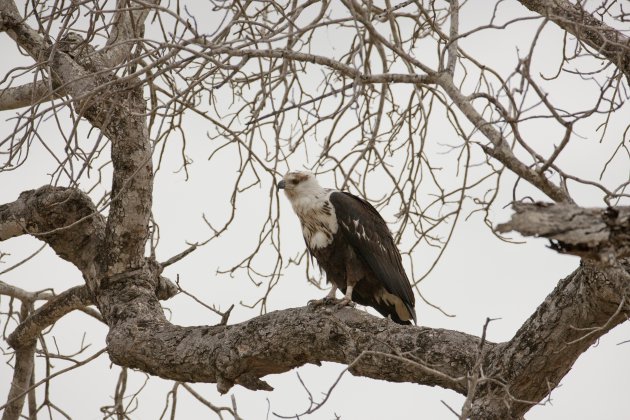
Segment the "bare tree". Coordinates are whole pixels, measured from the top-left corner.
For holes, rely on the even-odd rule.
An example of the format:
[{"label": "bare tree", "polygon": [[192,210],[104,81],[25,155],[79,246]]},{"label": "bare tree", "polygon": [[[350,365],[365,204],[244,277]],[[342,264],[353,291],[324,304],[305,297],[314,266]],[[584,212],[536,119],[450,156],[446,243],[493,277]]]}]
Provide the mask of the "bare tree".
[{"label": "bare tree", "polygon": [[[196,393],[187,382],[212,382],[224,393],[236,384],[255,390],[270,390],[263,376],[329,360],[344,364],[353,375],[448,388],[467,397],[459,418],[499,419],[519,418],[554,389],[584,351],[628,316],[630,232],[628,143],[627,104],[630,75],[630,40],[627,33],[628,13],[623,3],[607,0],[594,4],[561,0],[519,1],[524,8],[499,1],[476,6],[458,0],[389,2],[308,0],[163,3],[152,0],[16,2],[0,0],[0,30],[30,61],[16,65],[1,78],[0,105],[14,129],[0,141],[3,179],[20,170],[37,153],[48,153],[50,184],[21,193],[18,199],[0,206],[0,241],[27,234],[40,240],[80,271],[86,284],[58,293],[48,288],[34,292],[0,281],[6,342],[12,347],[13,376],[2,419],[18,419],[26,402],[31,418],[43,407],[63,413],[48,397],[39,402],[33,389],[65,371],[50,372],[51,358],[76,359],[47,348],[47,328],[73,310],[82,310],[109,328],[104,349],[74,364],[79,367],[106,351],[113,363],[176,381],[171,393],[173,413],[178,389],[184,388],[217,414],[239,418],[236,406],[219,408]],[[558,284],[510,341],[496,343],[458,331],[399,325],[354,309],[314,310],[304,307],[267,313],[267,301],[286,264],[308,263],[303,254],[287,258],[280,245],[279,206],[274,180],[306,156],[311,169],[375,203],[392,222],[416,288],[440,260],[460,220],[478,211],[498,236],[510,231],[549,238],[555,251],[581,256],[580,266]],[[180,327],[169,321],[160,303],[183,289],[162,275],[163,270],[234,227],[239,214],[253,211],[238,206],[252,186],[268,191],[266,216],[253,236],[256,243],[225,273],[248,277],[266,290],[253,306],[260,314],[243,323],[228,325],[229,311],[221,311],[217,326]],[[181,170],[189,176],[193,143],[202,141],[210,151],[210,168],[228,153],[238,171],[232,182],[228,217],[204,218],[211,237],[164,261],[156,259],[160,228],[152,216],[153,182],[166,157],[179,149]],[[492,35],[510,39],[521,25],[533,30],[507,70],[486,63],[477,43]],[[612,152],[586,169],[570,167],[564,158],[581,138],[584,132]],[[116,389],[114,405],[103,409],[107,416],[126,418],[124,368]],[[492,211],[514,201],[515,217],[497,228]],[[38,382],[33,373],[35,355],[45,355],[48,376]],[[207,124],[207,139],[192,136],[185,128],[194,120]],[[562,47],[549,58],[544,40],[560,34]],[[586,189],[601,207],[588,209],[579,204]],[[436,249],[430,264],[419,264],[420,249]],[[569,84],[579,95],[567,97],[553,93]]]}]

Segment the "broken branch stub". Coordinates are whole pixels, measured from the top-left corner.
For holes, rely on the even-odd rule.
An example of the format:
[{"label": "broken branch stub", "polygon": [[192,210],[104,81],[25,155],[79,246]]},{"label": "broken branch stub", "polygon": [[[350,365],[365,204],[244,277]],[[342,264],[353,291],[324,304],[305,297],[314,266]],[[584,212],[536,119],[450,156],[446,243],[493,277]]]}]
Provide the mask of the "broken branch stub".
[{"label": "broken branch stub", "polygon": [[584,208],[573,204],[555,203],[514,203],[513,208],[515,212],[510,221],[497,226],[496,231],[500,233],[515,231],[525,236],[531,236],[548,238],[552,243],[551,247],[559,252],[601,261],[609,261],[619,258],[630,256],[630,207]]}]

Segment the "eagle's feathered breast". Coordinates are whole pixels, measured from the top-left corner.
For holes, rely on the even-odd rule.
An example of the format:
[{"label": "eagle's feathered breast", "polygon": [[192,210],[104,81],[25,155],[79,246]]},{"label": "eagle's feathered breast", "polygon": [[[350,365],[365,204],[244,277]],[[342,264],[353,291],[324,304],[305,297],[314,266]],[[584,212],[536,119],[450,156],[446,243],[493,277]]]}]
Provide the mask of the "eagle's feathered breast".
[{"label": "eagle's feathered breast", "polygon": [[329,197],[332,191],[328,190],[324,190],[324,192],[316,195],[301,197],[291,202],[293,208],[300,220],[304,237],[309,249],[325,248],[331,244],[334,236],[338,230],[337,218],[334,209],[329,201]]}]

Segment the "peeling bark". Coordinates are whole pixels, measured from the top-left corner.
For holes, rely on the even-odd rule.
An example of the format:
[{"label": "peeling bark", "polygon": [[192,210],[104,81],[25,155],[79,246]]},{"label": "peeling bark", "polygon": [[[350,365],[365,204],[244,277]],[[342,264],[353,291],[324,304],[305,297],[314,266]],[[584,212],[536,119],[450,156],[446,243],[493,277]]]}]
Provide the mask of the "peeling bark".
[{"label": "peeling bark", "polygon": [[497,226],[497,231],[503,233],[511,231],[516,231],[526,236],[544,237],[552,240],[552,248],[558,251],[604,262],[613,262],[617,259],[630,256],[630,207],[600,208],[583,208],[575,205],[565,204],[525,203],[513,203],[515,212],[510,221]]}]

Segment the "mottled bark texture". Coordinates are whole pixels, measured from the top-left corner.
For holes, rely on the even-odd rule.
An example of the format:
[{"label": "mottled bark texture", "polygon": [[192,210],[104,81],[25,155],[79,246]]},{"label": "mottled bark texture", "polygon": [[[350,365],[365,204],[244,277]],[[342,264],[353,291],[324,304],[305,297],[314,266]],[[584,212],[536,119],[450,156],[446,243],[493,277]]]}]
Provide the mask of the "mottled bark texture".
[{"label": "mottled bark texture", "polygon": [[[97,294],[100,309],[109,325],[108,348],[111,359],[120,365],[138,368],[161,377],[184,381],[216,382],[223,392],[236,383],[252,389],[270,389],[260,378],[268,374],[284,372],[307,363],[333,361],[350,365],[353,374],[388,380],[440,386],[466,393],[466,380],[478,356],[479,338],[454,331],[403,326],[351,309],[344,310],[299,308],[271,313],[241,324],[230,326],[179,327],[166,322],[156,296],[156,275],[159,271],[155,264],[145,263],[143,268],[108,278],[100,284]],[[483,373],[472,414],[478,418],[504,418],[517,417],[542,398],[557,384],[579,356],[602,335],[626,318],[628,309],[624,302],[628,283],[626,271],[595,263],[584,263],[576,272],[564,279],[509,342],[500,344],[484,343]],[[44,187],[39,190],[24,192],[16,202],[1,206],[0,235],[4,238],[29,231],[16,232],[14,220],[23,220],[26,226],[34,226],[30,232],[55,231],[56,235],[67,235],[68,241],[86,239],[67,225],[92,222],[92,228],[79,230],[85,232],[104,230],[102,219],[83,195],[73,190]],[[61,205],[58,199],[60,194],[68,198],[62,202],[75,210],[62,212],[67,219],[51,217],[59,226],[31,223]],[[11,343],[19,348],[28,347],[29,340],[20,338],[31,326],[26,322],[12,334]],[[45,319],[44,311],[36,311],[29,322],[40,326],[38,318]],[[102,243],[104,237],[96,232],[89,239]],[[533,205],[544,212],[553,206]],[[539,222],[540,230],[547,229],[548,221]],[[43,235],[44,240],[53,238],[55,234]],[[51,203],[47,208],[40,203]],[[72,261],[76,256],[66,255]]]},{"label": "mottled bark texture", "polygon": [[630,256],[630,207],[602,208],[584,208],[570,204],[526,203],[514,203],[515,214],[509,222],[500,225],[496,228],[500,232],[516,231],[526,236],[536,236],[548,238],[552,241],[552,248],[562,252],[600,261],[613,263],[616,259]]},{"label": "mottled bark texture", "polygon": [[[470,417],[474,419],[517,419],[557,385],[579,356],[602,335],[627,318],[628,266],[611,259],[606,262],[585,260],[579,268],[560,283],[508,343],[480,343],[480,338],[454,331],[401,325],[349,308],[298,308],[270,313],[237,325],[184,327],[169,324],[157,299],[172,296],[177,289],[160,275],[161,265],[144,256],[152,198],[152,152],[145,119],[146,108],[140,83],[133,78],[119,79],[103,63],[123,63],[133,43],[124,41],[138,36],[147,13],[134,11],[116,17],[120,25],[129,25],[114,32],[104,51],[94,52],[87,48],[71,48],[82,43],[80,37],[55,47],[26,24],[12,1],[0,0],[0,28],[39,63],[46,56],[54,89],[69,95],[78,113],[103,132],[110,141],[114,172],[108,218],[104,218],[86,195],[74,189],[46,187],[24,193],[14,202],[0,206],[0,241],[27,233],[44,241],[82,272],[87,289],[63,294],[29,316],[13,333],[10,340],[18,352],[17,385],[10,395],[19,395],[31,369],[34,334],[76,305],[95,302],[109,328],[106,347],[113,362],[177,381],[216,382],[223,393],[236,383],[255,390],[271,388],[260,378],[272,373],[280,373],[308,363],[327,361],[345,363],[353,374],[392,381],[445,387],[466,395],[473,367],[480,361],[481,370]],[[578,226],[583,241],[554,227],[569,209],[577,215],[590,211],[574,207],[555,207],[517,223],[524,214],[517,206],[517,216],[510,227],[526,233],[548,236],[562,244],[562,250],[587,246],[589,258],[605,249],[616,257],[627,255],[627,209],[591,211],[599,217]],[[571,202],[567,193],[516,160],[495,130],[478,119],[477,111],[466,103],[447,75],[436,82],[450,95],[463,112],[492,141],[496,158],[558,202]],[[15,419],[23,403],[23,397],[12,412]]]},{"label": "mottled bark texture", "polygon": [[494,378],[481,387],[473,404],[474,417],[482,419],[498,419],[519,418],[536,402],[540,401],[558,385],[580,355],[611,329],[627,319],[630,309],[625,297],[630,291],[629,265],[625,264],[622,268],[613,268],[607,265],[585,261],[578,269],[560,282],[509,342],[500,344],[486,353],[483,370],[487,378]]},{"label": "mottled bark texture", "polygon": [[70,289],[53,298],[20,323],[12,333],[8,337],[7,342],[14,348],[26,348],[34,338],[42,331],[46,328],[52,325],[59,319],[68,313],[72,311],[92,304],[92,300],[89,295],[85,286],[78,286]]},{"label": "mottled bark texture", "polygon": [[[34,363],[34,357],[36,345],[36,337],[32,337],[22,345],[20,348],[16,349],[15,356],[13,374],[11,385],[7,398],[7,404],[2,413],[2,420],[11,420],[20,418],[25,399],[25,392],[29,387],[33,373]],[[22,303],[20,317],[20,321],[26,318],[28,314],[30,305],[26,303]]]},{"label": "mottled bark texture", "polygon": [[457,332],[435,329],[403,327],[388,320],[377,318],[353,309],[334,310],[303,308],[295,308],[267,314],[237,325],[221,326],[177,327],[154,317],[145,317],[145,323],[123,322],[109,336],[110,342],[115,341],[122,346],[109,354],[116,363],[137,368],[166,378],[190,382],[216,382],[221,392],[226,392],[236,383],[253,390],[269,390],[271,386],[259,379],[265,375],[285,372],[307,363],[320,364],[323,360],[353,365],[350,370],[353,374],[396,382],[409,382],[436,385],[464,392],[465,375],[474,363],[479,338]]},{"label": "mottled bark texture", "polygon": [[45,186],[38,189],[23,192],[16,201],[8,204],[0,205],[0,240],[5,240],[18,235],[29,234],[45,242],[62,258],[76,266],[82,273],[93,276],[95,272],[94,261],[97,251],[96,247],[104,237],[105,227],[105,221],[88,196],[78,190],[58,187]]}]

